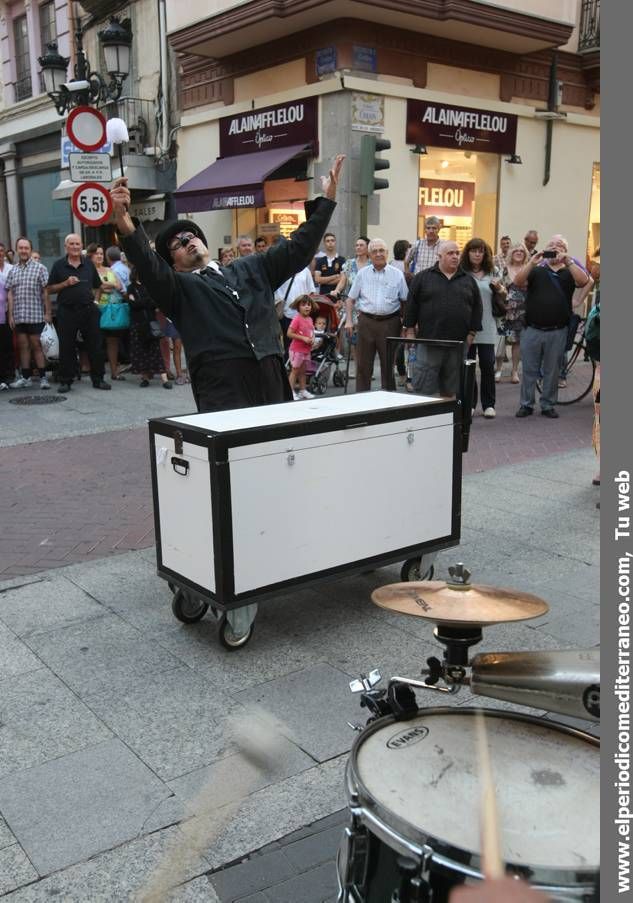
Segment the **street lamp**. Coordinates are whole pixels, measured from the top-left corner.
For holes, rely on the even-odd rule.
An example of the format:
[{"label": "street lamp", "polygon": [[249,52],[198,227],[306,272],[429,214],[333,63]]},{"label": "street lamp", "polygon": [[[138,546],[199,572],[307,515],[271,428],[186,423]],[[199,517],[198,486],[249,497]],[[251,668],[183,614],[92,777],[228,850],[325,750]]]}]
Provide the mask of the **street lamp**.
[{"label": "street lamp", "polygon": [[120,23],[116,17],[111,17],[109,25],[97,35],[103,47],[106,67],[110,80],[108,85],[100,74],[92,70],[83,46],[83,31],[79,23],[75,34],[77,58],[73,71],[74,79],[65,82],[69,60],[60,55],[57,45],[54,41],[47,45],[47,53],[39,58],[45,89],[54,104],[59,115],[63,115],[74,107],[89,104],[103,104],[111,100],[118,100],[122,91],[123,83],[129,72],[132,35],[129,19]]}]

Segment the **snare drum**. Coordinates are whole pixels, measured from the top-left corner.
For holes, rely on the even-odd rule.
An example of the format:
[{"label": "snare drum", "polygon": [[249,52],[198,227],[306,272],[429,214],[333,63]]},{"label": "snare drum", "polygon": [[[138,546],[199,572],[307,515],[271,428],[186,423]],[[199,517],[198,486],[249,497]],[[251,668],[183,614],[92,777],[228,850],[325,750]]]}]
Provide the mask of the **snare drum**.
[{"label": "snare drum", "polygon": [[[407,722],[384,717],[368,726],[355,740],[345,776],[352,824],[345,831],[338,857],[339,900],[348,903],[389,903],[393,900],[445,902],[454,886],[480,880],[480,823],[481,791],[477,747],[475,710],[465,708],[424,709]],[[508,871],[522,877],[557,901],[589,901],[595,899],[599,870],[599,741],[584,732],[526,715],[484,709],[498,809],[503,858]]]}]

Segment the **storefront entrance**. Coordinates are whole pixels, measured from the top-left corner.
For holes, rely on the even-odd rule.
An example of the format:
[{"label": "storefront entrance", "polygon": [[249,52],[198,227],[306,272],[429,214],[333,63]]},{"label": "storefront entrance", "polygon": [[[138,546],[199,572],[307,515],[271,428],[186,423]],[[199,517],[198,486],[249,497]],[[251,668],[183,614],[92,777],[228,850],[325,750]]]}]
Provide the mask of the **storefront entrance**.
[{"label": "storefront entrance", "polygon": [[427,216],[438,216],[443,224],[440,233],[441,239],[456,241],[460,249],[473,237],[481,237],[494,248],[496,239],[497,197],[499,170],[499,155],[430,147],[426,155],[420,156],[418,220],[418,235],[424,235],[424,224]]}]

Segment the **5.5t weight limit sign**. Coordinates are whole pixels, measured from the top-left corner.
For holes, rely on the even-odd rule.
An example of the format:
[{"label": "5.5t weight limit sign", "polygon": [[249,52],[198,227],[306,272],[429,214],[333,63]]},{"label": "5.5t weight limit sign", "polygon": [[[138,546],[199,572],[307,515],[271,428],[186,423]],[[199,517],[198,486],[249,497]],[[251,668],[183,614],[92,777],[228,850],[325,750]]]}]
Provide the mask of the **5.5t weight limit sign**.
[{"label": "5.5t weight limit sign", "polygon": [[112,211],[112,204],[109,191],[97,182],[87,182],[80,185],[72,195],[72,208],[75,215],[80,221],[89,226],[99,226],[110,218]]}]

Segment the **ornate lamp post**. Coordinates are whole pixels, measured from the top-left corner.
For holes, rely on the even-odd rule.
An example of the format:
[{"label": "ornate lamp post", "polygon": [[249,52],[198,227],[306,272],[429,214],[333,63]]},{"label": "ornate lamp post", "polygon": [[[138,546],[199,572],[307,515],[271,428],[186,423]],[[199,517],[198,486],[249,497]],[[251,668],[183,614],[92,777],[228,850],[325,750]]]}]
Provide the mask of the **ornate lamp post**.
[{"label": "ornate lamp post", "polygon": [[108,84],[98,72],[92,70],[83,46],[83,31],[79,23],[75,34],[77,60],[73,70],[73,80],[66,81],[67,68],[70,60],[60,55],[55,41],[47,45],[47,53],[38,59],[40,65],[46,91],[53,102],[59,115],[63,116],[73,107],[90,104],[102,104],[110,100],[118,100],[122,91],[123,83],[129,72],[132,35],[129,20],[120,23],[116,17],[111,17],[110,24],[97,35],[103,47],[106,67],[110,80]]}]

